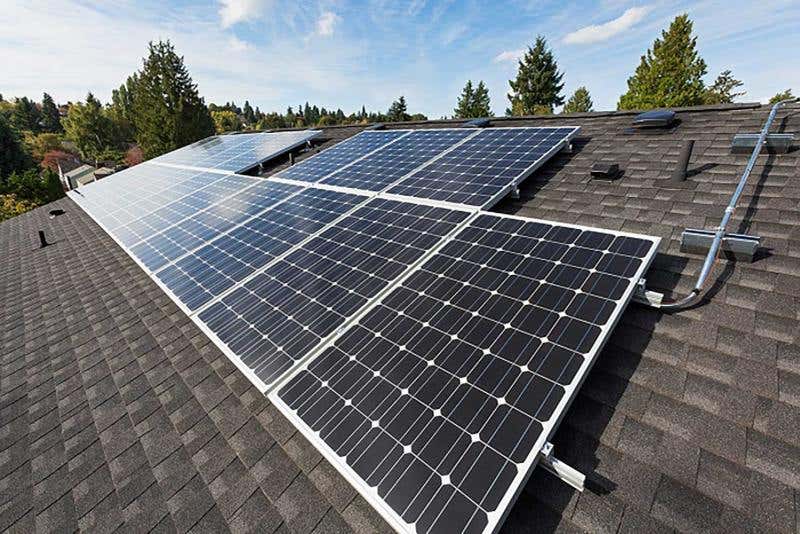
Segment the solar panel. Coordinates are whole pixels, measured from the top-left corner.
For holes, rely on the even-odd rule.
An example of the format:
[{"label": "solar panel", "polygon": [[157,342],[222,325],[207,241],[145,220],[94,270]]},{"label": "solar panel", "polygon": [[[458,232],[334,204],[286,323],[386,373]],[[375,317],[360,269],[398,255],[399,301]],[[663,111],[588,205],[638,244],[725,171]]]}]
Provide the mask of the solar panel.
[{"label": "solar panel", "polygon": [[390,130],[388,131],[364,131],[321,152],[293,166],[278,173],[278,177],[306,182],[318,182],[328,175],[401,137],[408,134],[408,131],[398,130]]},{"label": "solar panel", "polygon": [[69,192],[70,197],[106,228],[113,229],[124,225],[177,199],[224,178],[223,175],[146,164],[142,164],[113,174],[105,178]]},{"label": "solar panel", "polygon": [[468,217],[468,212],[374,198],[320,233],[198,312],[197,316],[247,374],[265,389],[310,352],[383,290]]},{"label": "solar panel", "polygon": [[177,165],[236,173],[244,171],[272,158],[276,157],[304,144],[321,133],[318,129],[300,131],[227,135],[220,135],[207,138],[151,160],[153,163]]},{"label": "solar panel", "polygon": [[267,208],[298,192],[300,187],[258,180],[251,184],[243,177],[231,175],[224,187],[215,187],[223,184],[215,184],[213,191],[205,190],[203,195],[193,195],[169,205],[125,228],[149,236],[130,246],[131,250],[148,269],[155,271],[188,252],[206,243]]},{"label": "solar panel", "polygon": [[511,188],[520,182],[567,144],[578,131],[579,127],[563,127],[547,128],[526,127],[522,128],[500,128],[483,130],[430,164],[420,169],[388,190],[392,194],[450,202],[485,208],[489,207],[509,192]]},{"label": "solar panel", "polygon": [[447,149],[476,132],[462,129],[435,129],[414,131],[392,143],[323,179],[321,183],[373,191],[380,191],[416,168],[434,158]]},{"label": "solar panel", "polygon": [[187,254],[156,272],[156,276],[192,311],[198,308],[267,264],[331,222],[367,199],[367,197],[313,188],[308,188],[252,218],[192,252]]},{"label": "solar panel", "polygon": [[419,532],[495,532],[530,473],[541,451],[615,324],[655,253],[659,239],[492,214],[481,213],[314,357],[302,365],[273,390],[269,397],[398,531]]}]

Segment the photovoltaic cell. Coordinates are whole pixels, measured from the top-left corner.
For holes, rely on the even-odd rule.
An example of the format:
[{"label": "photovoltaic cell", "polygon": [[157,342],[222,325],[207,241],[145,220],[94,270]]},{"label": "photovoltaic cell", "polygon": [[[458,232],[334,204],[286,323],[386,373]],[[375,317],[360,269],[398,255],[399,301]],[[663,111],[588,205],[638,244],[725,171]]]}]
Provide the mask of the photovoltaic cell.
[{"label": "photovoltaic cell", "polygon": [[404,272],[468,216],[466,212],[380,199],[374,199],[327,228],[220,299],[200,311],[197,318],[267,387],[311,351]]},{"label": "photovoltaic cell", "polygon": [[258,215],[156,273],[158,277],[192,312],[247,277],[368,198],[367,197],[311,188],[304,190],[285,201]]},{"label": "photovoltaic cell", "polygon": [[132,252],[149,270],[154,271],[192,249],[197,247],[249,217],[300,190],[296,187],[240,176],[232,175],[214,185],[166,206],[161,209],[118,230],[124,242],[129,243],[138,238],[137,242],[129,245]]},{"label": "photovoltaic cell", "polygon": [[107,229],[113,230],[129,223],[172,202],[225,178],[224,175],[145,164],[141,164],[113,174],[99,181],[78,188],[69,192],[70,197]]},{"label": "photovoltaic cell", "polygon": [[401,530],[420,533],[494,531],[586,372],[627,303],[638,280],[654,255],[658,239],[540,222],[493,214],[480,214],[316,357],[304,364],[270,395],[276,404],[377,507]]},{"label": "photovoltaic cell", "polygon": [[578,131],[578,127],[531,128],[502,128],[483,130],[434,162],[417,171],[387,191],[394,194],[463,204],[480,207],[487,207],[497,200],[513,186],[522,180],[559,150]]},{"label": "photovoltaic cell", "polygon": [[163,163],[233,172],[242,172],[264,161],[271,159],[307,142],[321,133],[318,129],[302,131],[222,135],[207,138],[151,160],[154,163]]},{"label": "photovoltaic cell", "polygon": [[407,131],[397,130],[387,131],[364,131],[321,152],[277,174],[278,177],[308,182],[318,182],[330,174],[377,149],[407,134]]},{"label": "photovoltaic cell", "polygon": [[416,168],[432,159],[458,142],[477,132],[473,130],[457,129],[435,129],[433,130],[417,130],[389,145],[323,179],[321,183],[373,191],[380,191]]}]

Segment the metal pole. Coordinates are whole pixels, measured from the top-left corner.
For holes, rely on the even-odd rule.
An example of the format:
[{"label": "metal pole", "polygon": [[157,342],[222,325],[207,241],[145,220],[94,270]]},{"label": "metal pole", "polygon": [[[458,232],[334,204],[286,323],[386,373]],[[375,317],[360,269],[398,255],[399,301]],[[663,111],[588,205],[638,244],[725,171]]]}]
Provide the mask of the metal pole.
[{"label": "metal pole", "polygon": [[713,268],[719,252],[724,235],[735,210],[736,206],[759,155],[778,110],[785,104],[800,100],[796,97],[776,103],[772,108],[742,175],[735,191],[725,211],[719,226],[716,230],[714,239],[706,256],[697,281],[691,293],[677,302],[663,303],[658,308],[664,310],[680,310],[695,304],[699,299],[706,281]]}]

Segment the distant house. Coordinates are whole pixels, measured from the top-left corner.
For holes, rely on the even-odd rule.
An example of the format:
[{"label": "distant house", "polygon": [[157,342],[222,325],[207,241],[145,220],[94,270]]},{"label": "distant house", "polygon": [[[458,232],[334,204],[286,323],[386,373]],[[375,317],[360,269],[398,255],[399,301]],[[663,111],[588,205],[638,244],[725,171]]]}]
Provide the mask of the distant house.
[{"label": "distant house", "polygon": [[95,181],[104,178],[109,175],[114,173],[114,169],[103,167],[97,168],[86,163],[66,172],[60,172],[60,176],[63,183],[68,190],[71,190]]}]

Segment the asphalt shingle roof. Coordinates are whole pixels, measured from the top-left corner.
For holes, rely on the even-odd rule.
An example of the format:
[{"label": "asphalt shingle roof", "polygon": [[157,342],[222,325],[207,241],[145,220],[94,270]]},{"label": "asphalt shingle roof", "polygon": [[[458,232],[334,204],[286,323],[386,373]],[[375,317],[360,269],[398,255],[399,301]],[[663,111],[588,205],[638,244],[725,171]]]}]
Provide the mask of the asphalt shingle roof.
[{"label": "asphalt shingle roof", "polygon": [[[62,200],[0,224],[0,531],[184,531],[372,532],[389,530],[377,514],[120,248],[70,199]],[[692,310],[670,315],[631,304],[553,439],[558,457],[589,474],[591,490],[579,493],[537,468],[504,525],[505,532],[574,531],[642,532],[727,530],[797,532],[800,500],[800,151],[787,154],[761,157],[746,188],[732,229],[762,236],[767,251],[754,264],[722,262],[713,275],[708,301]],[[505,200],[495,209],[532,217],[662,236],[665,240],[648,276],[648,285],[680,296],[690,289],[703,258],[679,252],[679,233],[686,227],[715,227],[748,157],[729,152],[733,134],[758,131],[769,110],[765,107],[740,105],[678,111],[681,123],[674,132],[661,135],[628,134],[629,112],[495,121],[494,126],[579,124],[583,129],[571,153],[560,154],[522,185],[521,198]],[[673,188],[668,180],[684,139],[696,140],[687,184]],[[625,175],[611,183],[589,180],[589,170],[596,161],[619,163]],[[800,106],[781,111],[773,131],[800,131]],[[359,131],[351,127],[325,129],[326,147]],[[39,250],[37,230],[44,229],[53,245]],[[443,127],[455,124],[438,121],[411,125],[415,127]],[[58,208],[66,213],[51,219],[47,211]]]}]

